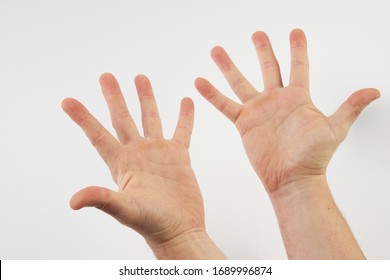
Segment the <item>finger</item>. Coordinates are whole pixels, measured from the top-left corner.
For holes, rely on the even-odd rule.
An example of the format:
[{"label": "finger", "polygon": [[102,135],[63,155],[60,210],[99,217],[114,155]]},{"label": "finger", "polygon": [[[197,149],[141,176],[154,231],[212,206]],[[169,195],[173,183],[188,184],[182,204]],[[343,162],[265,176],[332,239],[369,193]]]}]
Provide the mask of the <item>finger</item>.
[{"label": "finger", "polygon": [[172,139],[182,144],[189,149],[191,136],[192,133],[194,121],[194,106],[193,101],[189,98],[185,98],[181,101],[180,112],[179,117],[176,129],[174,135]]},{"label": "finger", "polygon": [[268,37],[264,32],[260,31],[253,34],[252,38],[259,60],[261,68],[264,85],[264,89],[270,89],[279,87],[283,87],[282,79],[281,77],[279,64],[277,60],[273,51],[272,46]]},{"label": "finger", "polygon": [[126,103],[119,86],[117,81],[113,75],[109,73],[105,73],[99,79],[103,94],[107,103],[110,113],[113,126],[118,136],[120,142],[125,144],[132,140],[140,137],[139,133],[134,122],[129,113]]},{"label": "finger", "polygon": [[63,110],[71,117],[73,121],[79,125],[83,130],[91,142],[103,159],[107,163],[114,159],[119,152],[120,146],[119,142],[100,124],[93,115],[88,112],[88,111],[81,103],[74,99],[69,98],[62,101],[62,106]]},{"label": "finger", "polygon": [[235,123],[241,111],[242,105],[239,104],[230,99],[218,91],[210,82],[205,79],[201,78],[197,78],[195,82],[195,86],[201,95],[205,98],[221,112],[234,123]]},{"label": "finger", "polygon": [[100,187],[88,187],[77,192],[71,199],[70,202],[71,209],[78,210],[85,207],[95,207],[101,209],[108,209],[111,201],[114,199],[116,193],[113,191],[106,188]]},{"label": "finger", "polygon": [[85,207],[94,207],[110,215],[116,219],[123,224],[130,226],[136,223],[137,216],[137,212],[136,204],[128,203],[121,197],[119,193],[103,187],[98,187],[94,186],[92,187],[88,187],[79,191],[71,198],[70,203],[71,209],[78,210]]},{"label": "finger", "polygon": [[290,81],[290,85],[304,88],[309,89],[309,61],[307,51],[307,43],[305,35],[303,31],[299,29],[294,29],[290,34],[291,63]]},{"label": "finger", "polygon": [[257,93],[256,89],[251,85],[234,64],[228,55],[222,47],[214,47],[211,52],[211,56],[223,74],[233,90],[243,103],[249,100],[254,97]]},{"label": "finger", "polygon": [[141,107],[143,128],[145,137],[157,138],[161,138],[163,137],[161,121],[159,115],[158,109],[150,82],[146,76],[142,75],[138,75],[135,79],[134,78]]},{"label": "finger", "polygon": [[376,99],[380,97],[380,92],[376,89],[371,88],[367,89],[363,89],[356,92],[351,95],[339,108],[333,115],[329,117],[330,123],[331,123],[337,137],[342,140],[346,137],[350,128],[364,108]]}]

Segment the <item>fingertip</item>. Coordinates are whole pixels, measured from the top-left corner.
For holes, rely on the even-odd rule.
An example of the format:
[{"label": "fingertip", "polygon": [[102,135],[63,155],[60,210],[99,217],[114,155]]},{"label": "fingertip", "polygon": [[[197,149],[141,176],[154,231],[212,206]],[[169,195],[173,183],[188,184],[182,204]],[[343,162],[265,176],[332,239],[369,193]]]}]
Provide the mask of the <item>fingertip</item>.
[{"label": "fingertip", "polygon": [[106,73],[101,74],[99,78],[99,82],[102,83],[109,81],[112,81],[110,80],[115,79],[114,75],[113,74],[109,72],[104,72]]},{"label": "fingertip", "polygon": [[291,46],[295,47],[298,46],[305,46],[307,43],[305,34],[303,30],[298,28],[294,28],[290,33],[290,38]]},{"label": "fingertip", "polygon": [[69,206],[74,210],[78,210],[82,208],[80,205],[79,201],[76,195],[78,194],[76,194],[72,196],[69,202]]},{"label": "fingertip", "polygon": [[199,89],[203,89],[206,83],[206,79],[202,78],[203,77],[199,77],[195,79],[194,85],[199,91]]},{"label": "fingertip", "polygon": [[368,89],[363,89],[358,91],[354,93],[349,97],[347,101],[350,105],[355,106],[365,106],[372,102],[380,97],[380,92],[378,89],[374,88],[366,88]]},{"label": "fingertip", "polygon": [[214,91],[212,84],[206,79],[202,78],[198,78],[195,85],[198,91],[202,96],[207,97],[210,93]]},{"label": "fingertip", "polygon": [[266,36],[266,33],[263,31],[257,31],[253,33],[251,39],[252,37],[252,40],[260,38]]},{"label": "fingertip", "polygon": [[70,98],[67,98],[63,99],[61,103],[61,108],[64,109],[62,110],[66,112],[68,107],[69,107],[72,101],[72,99]]},{"label": "fingertip", "polygon": [[380,98],[381,96],[381,94],[379,90],[375,88],[367,88],[366,90],[365,88],[365,93],[370,101],[371,102],[375,100]]},{"label": "fingertip", "polygon": [[149,80],[147,76],[144,74],[139,74],[135,76],[134,79],[135,82],[141,82]]},{"label": "fingertip", "polygon": [[251,35],[253,36],[251,37],[252,41],[256,47],[260,47],[264,45],[269,45],[270,43],[268,36],[265,32],[261,31],[257,31]]},{"label": "fingertip", "polygon": [[295,29],[291,30],[290,35],[295,36],[305,36],[305,34],[303,30],[299,28],[293,28]]},{"label": "fingertip", "polygon": [[64,112],[65,111],[67,113],[72,112],[78,108],[79,103],[76,99],[70,98],[66,98],[61,102],[61,106]]},{"label": "fingertip", "polygon": [[139,74],[134,77],[134,82],[137,88],[142,89],[144,89],[150,87],[150,81],[148,77],[146,75],[142,74]]},{"label": "fingertip", "polygon": [[189,97],[185,97],[181,100],[181,104],[182,104],[186,106],[191,106],[193,107],[194,105],[193,100]]},{"label": "fingertip", "polygon": [[195,86],[198,91],[202,96],[208,100],[217,92],[216,88],[206,79],[202,78],[197,78],[195,82]]},{"label": "fingertip", "polygon": [[120,94],[121,92],[120,87],[117,80],[113,74],[109,73],[105,73],[100,76],[99,81],[104,97],[106,98],[111,95],[114,94]]},{"label": "fingertip", "polygon": [[210,93],[213,89],[213,87],[207,79],[201,78],[197,78],[195,81],[195,86],[198,91],[201,95],[207,99],[207,98],[210,94]]},{"label": "fingertip", "polygon": [[90,186],[79,191],[75,194],[71,198],[69,203],[71,208],[75,210],[78,210],[84,207],[95,207],[100,209],[103,208],[107,201],[109,201],[111,196],[111,191],[105,188],[101,187]]},{"label": "fingertip", "polygon": [[213,47],[210,53],[211,57],[216,61],[220,61],[224,56],[226,52],[223,47],[219,46],[214,46],[216,47]]},{"label": "fingertip", "polygon": [[194,103],[192,99],[188,97],[186,97],[181,100],[181,109],[184,114],[192,116],[194,115]]},{"label": "fingertip", "polygon": [[370,89],[373,93],[374,98],[377,99],[381,97],[381,93],[378,89],[374,88],[370,88]]}]

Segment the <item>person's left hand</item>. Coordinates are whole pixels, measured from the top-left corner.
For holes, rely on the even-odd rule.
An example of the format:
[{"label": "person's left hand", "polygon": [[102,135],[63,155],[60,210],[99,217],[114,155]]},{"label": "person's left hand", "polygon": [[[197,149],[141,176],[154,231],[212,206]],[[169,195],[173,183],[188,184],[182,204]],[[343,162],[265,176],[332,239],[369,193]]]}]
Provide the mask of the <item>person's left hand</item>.
[{"label": "person's left hand", "polygon": [[162,128],[157,107],[150,82],[146,77],[141,75],[136,77],[135,81],[142,112],[142,122],[145,137],[141,137],[129,113],[117,81],[111,74],[103,74],[100,79],[102,90],[110,111],[113,126],[118,136],[119,141],[102,126],[87,110],[81,103],[73,99],[65,99],[62,104],[63,109],[84,131],[101,156],[107,164],[118,187],[118,193],[107,188],[93,186],[84,189],[75,194],[70,201],[71,207],[76,210],[88,206],[93,206],[109,214],[122,223],[142,234],[151,247],[170,242],[172,246],[174,240],[181,241],[193,238],[194,234],[203,234],[205,230],[204,209],[201,195],[198,184],[191,166],[188,152],[193,125],[194,107],[192,100],[188,98],[182,100],[177,128],[172,139],[168,140],[163,138]]}]

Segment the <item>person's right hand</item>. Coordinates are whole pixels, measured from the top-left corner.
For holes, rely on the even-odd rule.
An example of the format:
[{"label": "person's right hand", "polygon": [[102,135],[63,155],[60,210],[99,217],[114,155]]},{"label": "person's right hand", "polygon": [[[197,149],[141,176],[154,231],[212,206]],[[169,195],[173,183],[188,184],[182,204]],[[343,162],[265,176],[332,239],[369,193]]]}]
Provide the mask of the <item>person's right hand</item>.
[{"label": "person's right hand", "polygon": [[324,175],[329,161],[339,145],[346,137],[349,129],[360,113],[370,102],[379,97],[379,92],[375,89],[365,89],[357,91],[349,97],[333,115],[328,118],[315,107],[310,97],[309,86],[309,63],[307,53],[307,45],[304,33],[300,30],[293,30],[290,35],[291,59],[291,69],[289,85],[283,87],[279,66],[274,54],[269,40],[266,34],[262,32],[256,32],[252,37],[260,62],[264,84],[264,92],[258,92],[245,78],[233,63],[222,47],[215,47],[210,54],[243,104],[238,104],[221,93],[205,79],[199,78],[195,81],[195,86],[202,95],[220,111],[235,124],[241,136],[246,152],[253,167],[263,183],[267,191],[271,193],[295,181],[303,180]]}]

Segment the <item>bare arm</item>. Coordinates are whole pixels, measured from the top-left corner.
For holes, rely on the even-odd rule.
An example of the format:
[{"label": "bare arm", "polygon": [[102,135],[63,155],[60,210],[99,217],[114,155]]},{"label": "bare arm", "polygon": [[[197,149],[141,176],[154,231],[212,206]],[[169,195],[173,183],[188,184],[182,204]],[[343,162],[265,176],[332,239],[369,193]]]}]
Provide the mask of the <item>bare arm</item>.
[{"label": "bare arm", "polygon": [[201,77],[196,80],[195,86],[202,95],[236,125],[241,136],[248,157],[255,171],[261,180],[273,204],[288,256],[293,259],[360,259],[364,257],[348,226],[336,206],[326,182],[326,171],[329,161],[339,145],[347,135],[348,131],[359,114],[370,102],[379,97],[379,92],[375,89],[366,89],[355,92],[346,100],[334,114],[328,117],[322,114],[311,101],[309,86],[309,64],[306,39],[302,30],[293,30],[290,35],[291,57],[291,68],[289,85],[284,86],[281,78],[279,66],[267,35],[263,32],[256,32],[252,37],[258,56],[263,76],[264,90],[260,93],[248,82],[233,63],[222,47],[215,47],[211,52],[212,57],[241,101],[241,104],[230,99],[221,93],[209,82]]},{"label": "bare arm", "polygon": [[293,181],[288,185],[281,187],[270,195],[271,200],[276,214],[283,239],[289,259],[365,259],[364,255],[354,237],[345,220],[341,214],[333,199],[327,184],[325,176],[321,176]]}]

